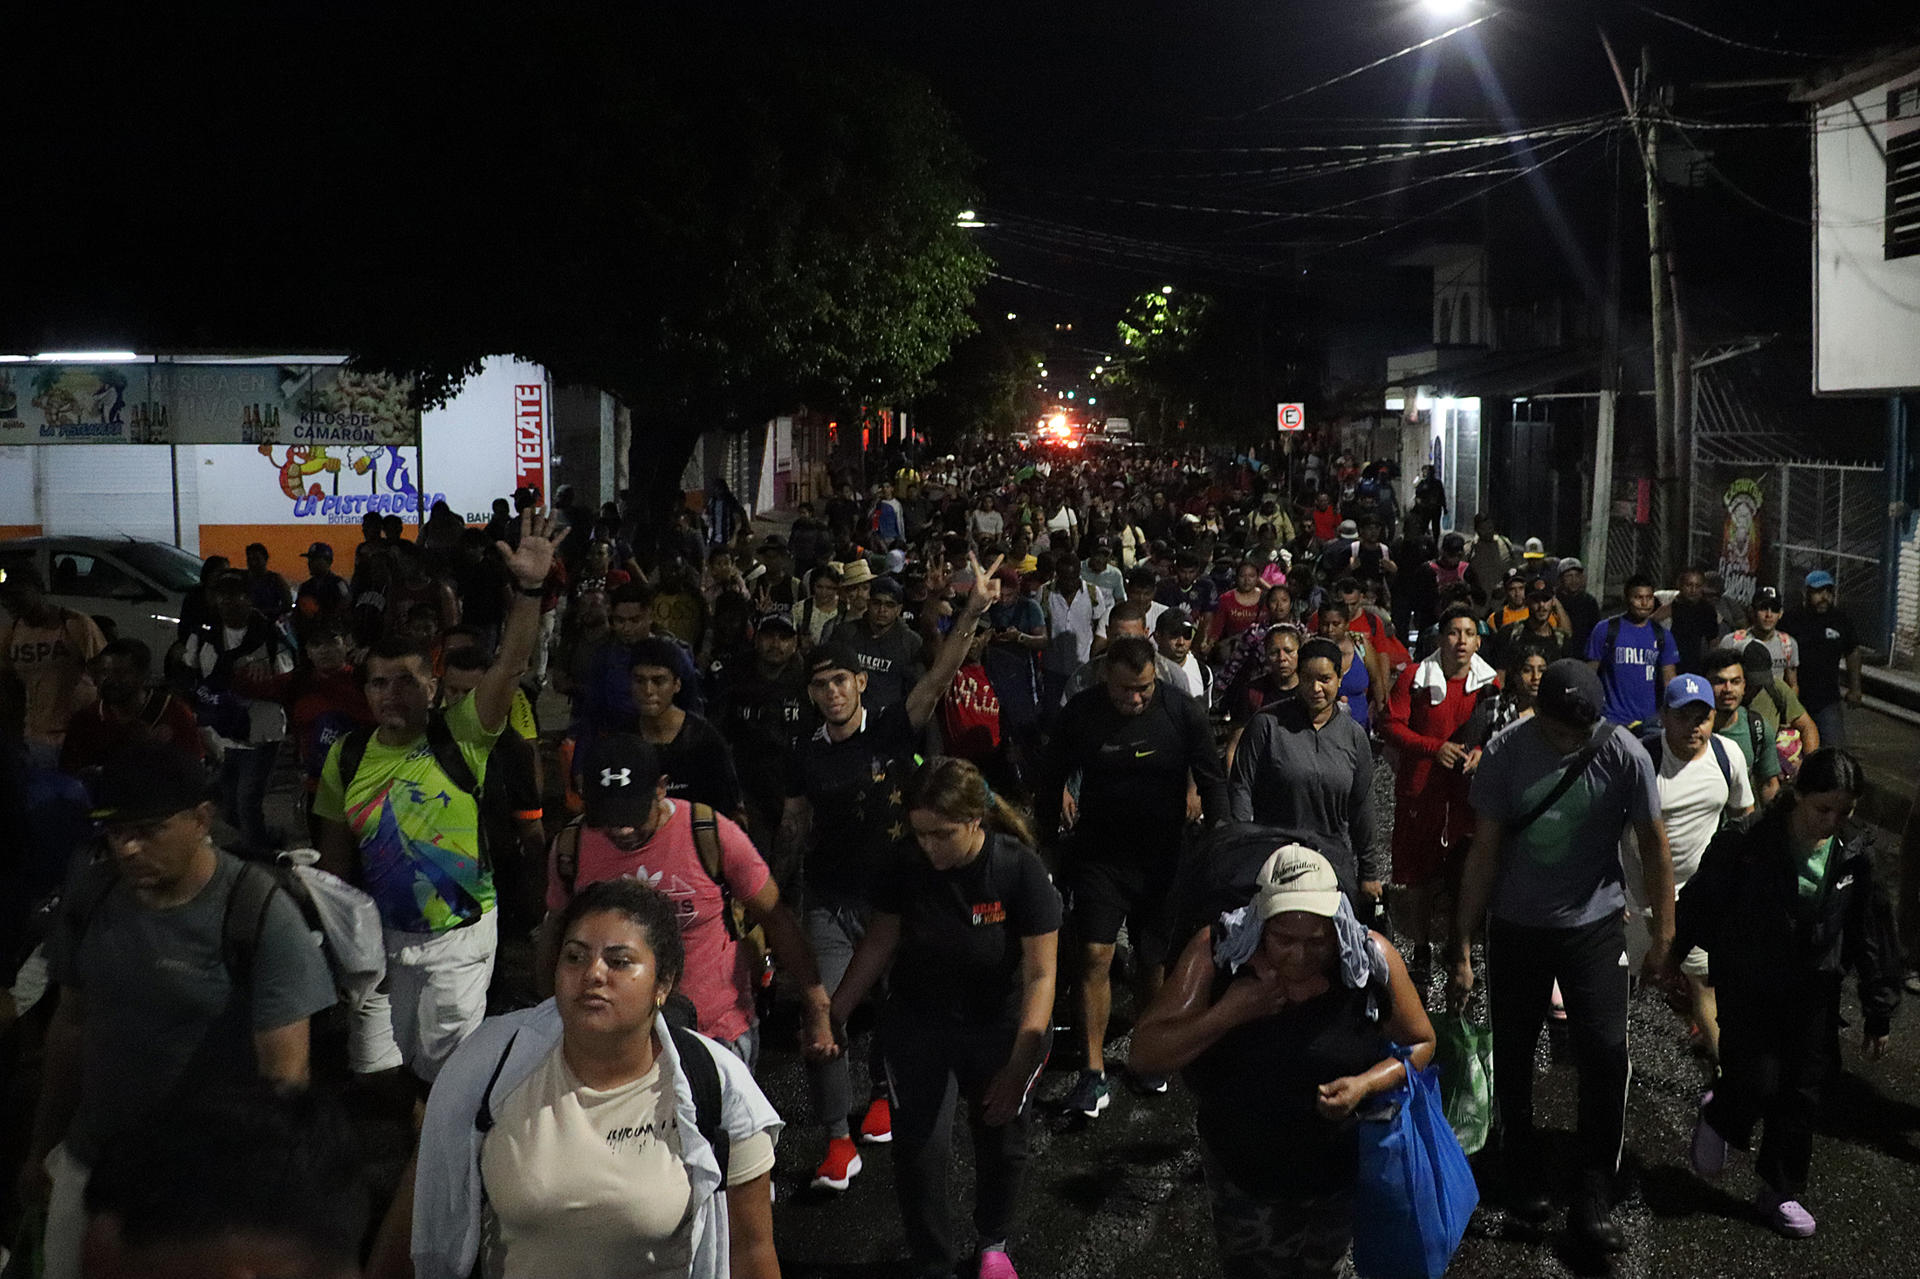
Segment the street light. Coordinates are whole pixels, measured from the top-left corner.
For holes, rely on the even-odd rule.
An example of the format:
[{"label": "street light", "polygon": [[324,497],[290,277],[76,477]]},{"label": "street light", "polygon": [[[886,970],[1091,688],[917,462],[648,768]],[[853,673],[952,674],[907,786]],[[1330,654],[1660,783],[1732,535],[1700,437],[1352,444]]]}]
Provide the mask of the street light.
[{"label": "street light", "polygon": [[976,216],[976,210],[968,209],[960,211],[956,218],[954,226],[962,228],[982,228],[987,224]]},{"label": "street light", "polygon": [[1173,291],[1173,286],[1169,284],[1167,285],[1163,285],[1160,290],[1161,294],[1170,296]]}]

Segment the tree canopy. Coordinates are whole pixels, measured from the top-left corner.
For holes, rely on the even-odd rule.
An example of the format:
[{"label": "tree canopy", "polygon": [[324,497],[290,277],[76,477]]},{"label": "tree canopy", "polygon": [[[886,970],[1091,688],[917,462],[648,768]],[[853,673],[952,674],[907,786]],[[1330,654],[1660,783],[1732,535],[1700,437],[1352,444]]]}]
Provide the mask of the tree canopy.
[{"label": "tree canopy", "polygon": [[125,105],[125,126],[103,139],[99,119],[69,110],[75,87],[42,61],[17,98],[41,165],[15,241],[39,248],[0,318],[0,347],[132,345],[150,349],[349,349],[366,365],[412,376],[428,402],[446,395],[488,354],[510,353],[545,364],[560,381],[600,385],[634,408],[637,432],[678,459],[700,429],[756,420],[799,404],[888,403],[921,393],[959,336],[986,262],[953,221],[973,200],[970,156],[927,84],[882,62],[843,49],[773,46],[744,19],[671,15],[640,5],[582,20],[579,11],[514,10],[510,23],[341,11],[260,18],[252,27],[187,12],[133,13],[88,68]]}]

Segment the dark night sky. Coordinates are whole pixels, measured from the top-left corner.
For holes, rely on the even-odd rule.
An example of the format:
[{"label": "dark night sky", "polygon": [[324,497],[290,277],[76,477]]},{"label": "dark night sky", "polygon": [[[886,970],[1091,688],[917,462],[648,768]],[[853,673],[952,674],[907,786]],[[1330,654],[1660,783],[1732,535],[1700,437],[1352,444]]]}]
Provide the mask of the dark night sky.
[{"label": "dark night sky", "polygon": [[[1483,4],[1443,19],[1418,0],[1190,0],[1186,3],[749,3],[726,10],[741,40],[857,45],[929,78],[980,158],[982,242],[999,264],[980,309],[1053,315],[1104,335],[1126,296],[1162,280],[1206,288],[1298,288],[1303,269],[1335,282],[1451,225],[1448,218],[1408,219],[1499,181],[1494,200],[1550,238],[1542,200],[1564,217],[1576,254],[1598,263],[1606,173],[1602,146],[1575,135],[1537,140],[1531,155],[1504,149],[1304,176],[1298,168],[1360,153],[1308,149],[1498,131],[1619,113],[1620,102],[1594,30],[1603,24],[1629,62],[1644,42],[1655,50],[1657,76],[1681,81],[1806,74],[1820,61],[1733,48],[1618,0],[1501,0],[1491,20],[1440,45],[1287,103],[1276,100],[1489,11]],[[121,38],[85,56],[23,58],[19,129],[15,170],[28,238],[69,218],[98,218],[106,249],[131,234],[140,250],[114,255],[112,287],[88,280],[85,257],[33,267],[70,273],[76,285],[58,327],[68,341],[115,309],[138,313],[145,260],[166,254],[169,228],[140,217],[142,191],[116,185],[122,171],[184,186],[168,200],[170,215],[230,226],[233,260],[250,268],[278,252],[272,206],[290,193],[228,186],[230,149],[272,147],[304,199],[339,177],[301,172],[302,137],[274,126],[327,127],[314,105],[330,95],[395,102],[431,118],[445,105],[408,100],[407,67],[448,57],[426,22],[397,37],[380,7],[347,6],[267,17],[256,9],[241,27],[132,9],[121,14]],[[1682,195],[1680,215],[1702,315],[1729,328],[1804,325],[1806,177],[1804,135],[1791,129],[1714,135],[1709,143],[1728,178],[1787,217],[1762,214],[1721,189]],[[1827,56],[1849,54],[1898,33],[1887,1],[1659,0],[1658,9],[1737,41]],[[1805,118],[1778,87],[1735,93],[1681,92],[1676,109],[1692,118],[1792,122]],[[526,20],[594,25],[593,9],[459,9],[463,33],[488,27],[501,39]],[[47,11],[39,38],[71,50],[71,10]],[[541,76],[478,81],[482,93],[540,95]],[[1457,128],[1396,131],[1381,122],[1412,115],[1460,117]],[[44,323],[0,313],[0,342]],[[350,51],[398,39],[415,45],[361,61]],[[446,164],[429,127],[420,139],[422,165]],[[1566,149],[1533,183],[1510,172]],[[398,234],[439,234],[443,228],[406,228],[406,210],[392,210]],[[1421,183],[1452,168],[1495,173]],[[258,173],[258,153],[236,161],[241,172]],[[1470,197],[1453,219],[1481,217]],[[160,149],[169,161],[116,153]]]}]

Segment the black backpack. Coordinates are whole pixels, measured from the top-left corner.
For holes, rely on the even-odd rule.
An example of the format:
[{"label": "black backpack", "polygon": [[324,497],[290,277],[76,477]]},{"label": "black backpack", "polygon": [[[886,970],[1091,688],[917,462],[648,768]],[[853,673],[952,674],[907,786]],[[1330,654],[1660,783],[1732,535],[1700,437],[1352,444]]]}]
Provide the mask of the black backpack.
[{"label": "black backpack", "polygon": [[[338,991],[343,989],[342,966],[310,893],[291,866],[243,861],[223,909],[221,933],[222,962],[236,991],[249,991],[271,898],[282,893],[294,904],[309,931],[316,936]],[[119,873],[109,861],[96,861],[86,868],[58,915],[70,938],[70,953],[76,953],[95,915],[119,881]],[[315,1040],[338,1038],[345,1030],[343,1009],[339,1003],[315,1016],[340,1023],[331,1027],[332,1035],[316,1033]]]},{"label": "black backpack", "polygon": [[1329,860],[1357,918],[1365,923],[1371,920],[1371,904],[1359,894],[1357,865],[1353,853],[1321,835],[1247,823],[1226,823],[1207,831],[1192,842],[1182,856],[1170,891],[1171,949],[1176,954],[1201,927],[1215,927],[1221,914],[1247,905],[1253,897],[1260,868],[1278,847],[1294,842],[1316,850]]},{"label": "black backpack", "polygon": [[[726,1191],[730,1160],[730,1136],[722,1124],[722,1092],[719,1069],[711,1048],[683,1021],[691,1008],[690,1002],[677,1009],[671,997],[666,1010],[666,1025],[672,1037],[695,1104],[697,1130],[711,1148],[720,1173],[719,1193]],[[492,1095],[517,1040],[517,1031],[509,1039],[489,1077],[474,1117],[474,1129],[483,1136],[495,1127]]]}]

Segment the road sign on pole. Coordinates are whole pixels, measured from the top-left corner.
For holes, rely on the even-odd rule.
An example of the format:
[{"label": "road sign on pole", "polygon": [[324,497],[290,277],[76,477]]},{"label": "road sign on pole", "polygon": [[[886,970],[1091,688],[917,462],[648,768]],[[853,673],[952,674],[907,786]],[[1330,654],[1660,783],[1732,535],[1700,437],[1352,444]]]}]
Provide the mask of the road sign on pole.
[{"label": "road sign on pole", "polygon": [[1282,403],[1277,405],[1277,415],[1278,429],[1282,432],[1301,431],[1304,427],[1304,405],[1300,403]]}]

